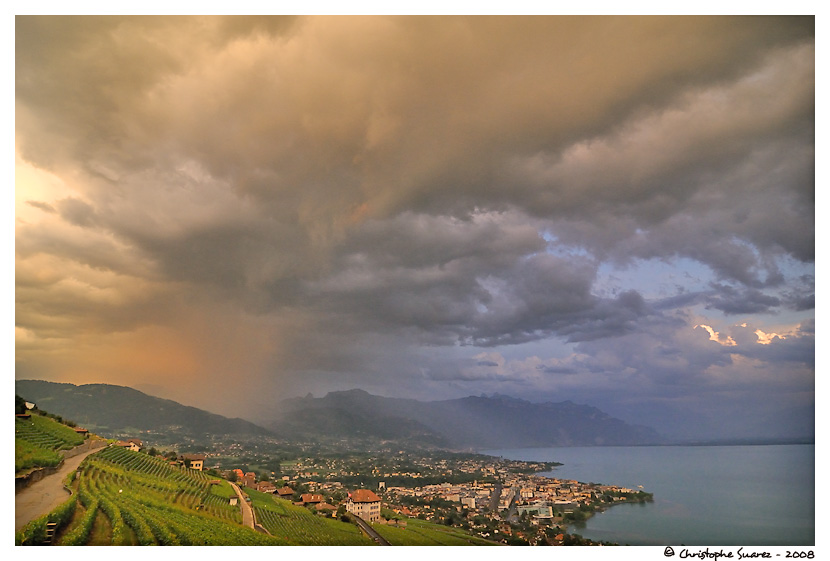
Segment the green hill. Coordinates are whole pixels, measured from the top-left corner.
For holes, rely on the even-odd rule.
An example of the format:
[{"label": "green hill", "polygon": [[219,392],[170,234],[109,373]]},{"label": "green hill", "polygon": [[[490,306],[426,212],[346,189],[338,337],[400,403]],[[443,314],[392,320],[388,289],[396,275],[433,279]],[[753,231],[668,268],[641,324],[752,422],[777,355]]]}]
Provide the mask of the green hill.
[{"label": "green hill", "polygon": [[182,405],[174,401],[150,396],[132,388],[105,384],[76,385],[35,380],[17,380],[16,393],[29,401],[36,403],[38,407],[69,418],[102,436],[112,437],[138,431],[153,431],[188,434],[192,436],[215,435],[268,435],[270,431],[242,419],[231,419],[193,407]]}]

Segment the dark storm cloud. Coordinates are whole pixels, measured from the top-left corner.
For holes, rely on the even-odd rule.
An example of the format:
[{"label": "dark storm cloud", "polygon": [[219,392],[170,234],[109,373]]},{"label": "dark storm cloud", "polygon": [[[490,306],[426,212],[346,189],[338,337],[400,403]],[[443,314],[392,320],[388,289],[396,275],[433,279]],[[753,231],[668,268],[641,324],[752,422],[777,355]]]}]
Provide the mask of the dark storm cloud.
[{"label": "dark storm cloud", "polygon": [[[223,381],[229,363],[198,358],[207,346],[246,364],[252,384],[275,378],[305,382],[310,371],[328,381],[362,372],[414,388],[424,380],[513,381],[540,388],[557,372],[588,387],[615,373],[667,385],[716,384],[700,373],[709,367],[742,369],[740,379],[750,384],[749,366],[733,364],[729,348],[709,338],[690,308],[735,315],[812,309],[815,280],[792,278],[811,268],[815,255],[814,192],[814,20],[810,17],[521,17],[311,17],[17,17],[16,21],[16,149],[21,173],[16,235],[17,325],[27,346],[19,361],[61,370],[74,340],[111,329],[123,334],[100,343],[112,362],[92,365],[101,375],[136,359],[129,351],[155,342],[169,350],[170,361],[147,364],[145,376],[175,379],[180,370]],[[678,295],[656,297],[636,284],[610,293],[598,290],[599,267],[636,267],[645,261],[703,264],[712,274],[699,284],[678,280]],[[510,362],[453,355],[461,345],[488,349],[546,341],[569,344],[575,355],[509,369]],[[760,345],[749,336],[759,361],[778,361],[773,349],[810,354],[808,338]],[[415,351],[424,343],[447,354],[428,358]],[[201,400],[220,399],[206,390]]]},{"label": "dark storm cloud", "polygon": [[815,280],[813,275],[803,275],[797,282],[793,282],[783,293],[783,298],[789,307],[794,310],[800,311],[811,310],[815,308],[815,292],[814,294]]},{"label": "dark storm cloud", "polygon": [[721,333],[721,341],[713,341],[706,330],[678,319],[644,323],[636,332],[578,343],[573,354],[566,358],[506,360],[498,353],[484,354],[454,371],[448,368],[435,367],[435,373],[443,380],[500,379],[557,392],[598,393],[612,395],[616,392],[625,393],[625,387],[637,386],[637,395],[665,396],[674,399],[688,398],[697,399],[712,392],[746,391],[754,381],[759,384],[752,391],[763,393],[783,392],[787,394],[809,391],[812,386],[814,336],[809,331],[810,323],[795,331],[779,335],[763,334],[767,344],[759,344],[759,337],[754,326],[741,324],[730,327],[727,333]]},{"label": "dark storm cloud", "polygon": [[424,215],[405,214],[388,221],[371,220],[345,244],[333,276],[311,284],[310,300],[320,306],[321,312],[339,310],[356,327],[414,330],[425,340],[435,343],[492,346],[525,342],[556,335],[575,341],[618,335],[634,329],[637,321],[649,313],[648,307],[640,295],[633,291],[626,292],[613,299],[600,299],[590,292],[596,277],[596,262],[589,258],[557,257],[545,251],[546,245],[534,228],[515,212],[476,214],[465,220]]},{"label": "dark storm cloud", "polygon": [[707,308],[712,308],[720,310],[727,314],[744,314],[767,313],[781,305],[781,301],[779,298],[766,294],[759,290],[750,288],[746,289],[738,289],[732,286],[721,284],[714,284],[715,293],[707,298]]},{"label": "dark storm cloud", "polygon": [[63,219],[77,226],[87,227],[95,225],[96,221],[96,213],[92,206],[85,202],[75,198],[69,198],[58,201],[57,205],[58,211]]}]

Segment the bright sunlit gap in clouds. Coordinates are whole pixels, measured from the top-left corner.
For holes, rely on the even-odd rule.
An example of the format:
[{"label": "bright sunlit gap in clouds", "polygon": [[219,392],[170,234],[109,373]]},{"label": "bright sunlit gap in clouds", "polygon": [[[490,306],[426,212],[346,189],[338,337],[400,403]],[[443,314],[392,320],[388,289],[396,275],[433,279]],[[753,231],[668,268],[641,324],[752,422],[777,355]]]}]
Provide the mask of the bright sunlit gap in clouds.
[{"label": "bright sunlit gap in clouds", "polygon": [[79,17],[19,16],[15,28],[15,376],[66,382],[123,384],[229,416],[264,417],[281,397],[359,387],[382,395],[428,400],[496,392],[535,401],[573,400],[676,435],[756,436],[757,426],[771,430],[765,437],[813,434],[815,371],[815,34],[813,17]]}]

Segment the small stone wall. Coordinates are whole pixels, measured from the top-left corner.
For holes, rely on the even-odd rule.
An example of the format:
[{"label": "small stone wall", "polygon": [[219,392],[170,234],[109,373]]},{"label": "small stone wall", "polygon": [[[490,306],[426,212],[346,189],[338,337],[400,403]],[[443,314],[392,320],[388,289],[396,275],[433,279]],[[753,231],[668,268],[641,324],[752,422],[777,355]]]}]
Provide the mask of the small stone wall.
[{"label": "small stone wall", "polygon": [[61,463],[54,467],[48,467],[36,468],[24,475],[15,477],[15,493],[19,492],[34,483],[49,475],[53,474],[60,470],[63,464],[63,459]]},{"label": "small stone wall", "polygon": [[69,450],[62,451],[63,460],[55,467],[48,467],[36,468],[27,474],[15,477],[15,491],[16,493],[47,476],[55,473],[59,471],[63,465],[65,459],[106,446],[106,441],[102,439],[86,439],[84,443]]}]

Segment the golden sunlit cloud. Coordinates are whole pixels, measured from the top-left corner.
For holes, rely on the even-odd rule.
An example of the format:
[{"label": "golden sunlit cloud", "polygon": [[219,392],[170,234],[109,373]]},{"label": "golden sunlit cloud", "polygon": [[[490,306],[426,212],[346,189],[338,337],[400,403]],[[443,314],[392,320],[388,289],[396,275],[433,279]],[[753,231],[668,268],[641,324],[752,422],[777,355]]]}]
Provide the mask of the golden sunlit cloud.
[{"label": "golden sunlit cloud", "polygon": [[705,330],[709,333],[709,339],[720,344],[724,346],[735,346],[738,344],[731,338],[733,337],[727,335],[725,338],[721,337],[720,333],[716,331],[710,326],[702,324],[699,324],[694,327],[696,329],[699,327]]},{"label": "golden sunlit cloud", "polygon": [[766,333],[760,329],[756,329],[754,333],[758,338],[758,343],[764,345],[769,345],[774,339],[778,339],[783,340],[787,336],[776,333]]}]

